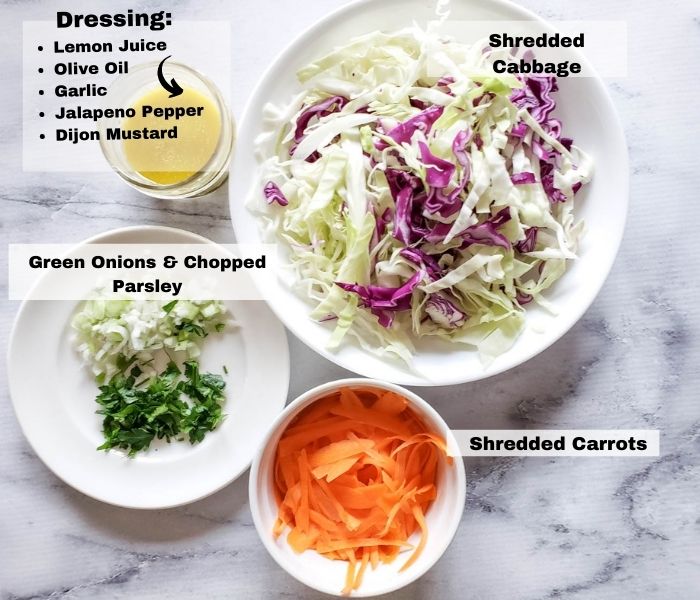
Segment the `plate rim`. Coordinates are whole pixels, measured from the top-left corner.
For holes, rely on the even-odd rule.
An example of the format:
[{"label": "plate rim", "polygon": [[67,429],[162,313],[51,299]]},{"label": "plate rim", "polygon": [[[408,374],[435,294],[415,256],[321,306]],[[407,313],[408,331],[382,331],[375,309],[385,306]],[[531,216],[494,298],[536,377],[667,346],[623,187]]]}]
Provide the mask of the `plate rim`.
[{"label": "plate rim", "polygon": [[[17,392],[17,384],[10,368],[20,321],[30,302],[43,302],[39,300],[31,300],[32,291],[46,275],[42,275],[30,289],[22,300],[16,313],[9,333],[5,361],[7,376],[7,385],[12,408],[17,422],[24,438],[34,453],[48,470],[65,484],[86,496],[109,505],[136,510],[159,510],[179,507],[201,500],[220,491],[238,479],[249,470],[258,449],[256,448],[251,457],[240,470],[215,487],[182,500],[153,504],[116,502],[100,494],[85,488],[82,484],[77,484],[53,468],[45,458],[43,452],[38,450],[19,415],[16,396]],[[133,225],[106,230],[74,244],[76,247],[87,244],[99,243],[99,240],[110,236],[128,233],[147,233],[154,230],[164,233],[173,233],[177,235],[185,235],[201,243],[214,244],[218,243],[199,234],[180,228],[158,225]],[[281,343],[282,359],[276,366],[284,368],[279,377],[286,391],[275,418],[283,411],[288,399],[291,371],[289,345],[289,341],[284,324],[273,312]],[[268,310],[273,313],[265,301],[255,300]]]}]

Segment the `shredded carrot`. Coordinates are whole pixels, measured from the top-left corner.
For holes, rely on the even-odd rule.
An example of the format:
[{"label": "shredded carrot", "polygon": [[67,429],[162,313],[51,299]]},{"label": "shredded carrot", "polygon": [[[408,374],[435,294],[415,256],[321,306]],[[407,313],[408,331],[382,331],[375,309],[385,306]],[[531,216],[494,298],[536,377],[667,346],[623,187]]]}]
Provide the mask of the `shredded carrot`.
[{"label": "shredded carrot", "polygon": [[368,548],[362,548],[362,555],[360,567],[355,576],[355,581],[353,585],[353,589],[358,589],[360,585],[365,571],[369,561],[370,551]]},{"label": "shredded carrot", "polygon": [[351,439],[353,438],[331,443],[313,453],[310,458],[310,463],[313,468],[322,465],[331,463],[359,455],[368,449],[374,447],[375,443],[371,440],[367,439]]},{"label": "shredded carrot", "polygon": [[[406,569],[416,562],[427,542],[426,512],[437,495],[436,480],[439,463],[452,464],[443,438],[429,431],[419,417],[410,409],[408,401],[396,393],[370,388],[345,388],[317,401],[298,415],[283,434],[278,444],[273,473],[279,515],[272,531],[276,538],[288,529],[287,541],[297,553],[312,549],[329,558],[347,562],[347,571],[342,594],[348,595],[359,588],[368,565],[373,569],[394,560],[402,550],[414,549],[401,568]],[[415,532],[421,537],[414,548],[408,541]]]}]

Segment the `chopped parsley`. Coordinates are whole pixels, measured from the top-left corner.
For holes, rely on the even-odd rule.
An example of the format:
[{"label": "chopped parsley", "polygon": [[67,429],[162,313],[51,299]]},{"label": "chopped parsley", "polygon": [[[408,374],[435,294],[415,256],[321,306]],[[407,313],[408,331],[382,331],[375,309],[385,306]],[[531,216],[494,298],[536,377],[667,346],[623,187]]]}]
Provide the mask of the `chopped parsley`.
[{"label": "chopped parsley", "polygon": [[125,361],[123,372],[114,376],[107,384],[100,386],[100,393],[96,399],[101,408],[96,413],[103,415],[103,433],[106,441],[97,449],[104,450],[115,448],[127,450],[130,457],[149,447],[153,439],[188,439],[191,444],[201,442],[207,433],[216,428],[224,417],[222,411],[225,383],[221,376],[210,373],[200,373],[198,363],[192,360],[184,362],[184,374],[174,362],[170,362],[164,371],[151,379],[136,383],[143,372],[137,364],[126,374],[133,361]]},{"label": "chopped parsley", "polygon": [[187,339],[188,336],[185,334],[192,334],[203,338],[207,336],[208,334],[202,326],[195,323],[189,320],[183,319],[181,323],[174,328],[178,333],[178,339]]},{"label": "chopped parsley", "polygon": [[166,313],[164,314],[169,314],[174,307],[175,307],[178,302],[178,300],[174,300],[170,302],[164,305],[163,304],[162,310]]}]

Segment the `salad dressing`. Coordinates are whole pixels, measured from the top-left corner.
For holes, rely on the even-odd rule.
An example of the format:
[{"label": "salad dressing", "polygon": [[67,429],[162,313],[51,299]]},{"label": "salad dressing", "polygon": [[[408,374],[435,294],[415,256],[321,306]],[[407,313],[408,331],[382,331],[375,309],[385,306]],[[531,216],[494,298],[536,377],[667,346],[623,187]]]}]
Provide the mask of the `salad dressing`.
[{"label": "salad dressing", "polygon": [[212,98],[194,88],[185,88],[182,94],[171,98],[168,91],[159,86],[146,91],[132,106],[135,111],[135,116],[124,120],[122,128],[131,130],[168,131],[168,135],[162,135],[154,139],[135,138],[123,140],[123,149],[127,162],[133,170],[155,183],[162,185],[171,185],[180,183],[203,171],[215,152],[221,136],[221,113]]}]

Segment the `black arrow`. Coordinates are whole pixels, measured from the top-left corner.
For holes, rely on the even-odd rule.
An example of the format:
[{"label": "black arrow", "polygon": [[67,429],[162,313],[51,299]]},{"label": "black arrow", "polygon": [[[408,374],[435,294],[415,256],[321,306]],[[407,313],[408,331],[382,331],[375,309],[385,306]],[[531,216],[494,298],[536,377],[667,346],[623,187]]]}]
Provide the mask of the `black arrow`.
[{"label": "black arrow", "polygon": [[177,96],[183,93],[183,89],[179,85],[173,77],[171,81],[170,85],[165,78],[163,74],[163,63],[171,56],[168,56],[163,59],[159,65],[158,70],[158,78],[160,83],[165,90],[170,93],[170,98]]}]

